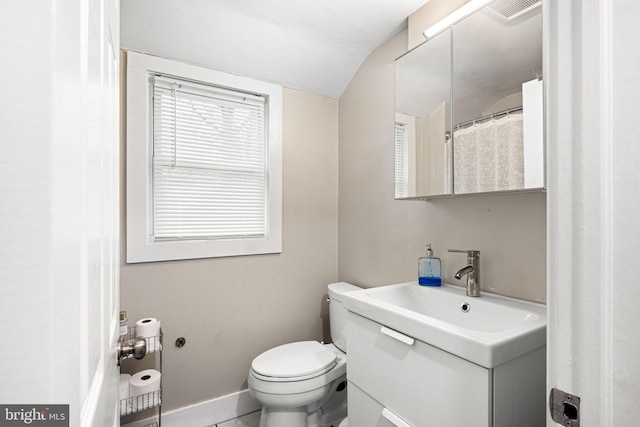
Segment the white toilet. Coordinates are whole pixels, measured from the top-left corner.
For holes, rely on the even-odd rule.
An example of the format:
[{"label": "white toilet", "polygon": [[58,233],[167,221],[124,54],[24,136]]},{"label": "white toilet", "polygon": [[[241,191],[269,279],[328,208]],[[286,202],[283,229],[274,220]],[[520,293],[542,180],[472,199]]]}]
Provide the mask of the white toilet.
[{"label": "white toilet", "polygon": [[314,341],[295,342],[279,346],[266,351],[253,360],[248,378],[249,393],[263,405],[259,427],[337,427],[346,418],[346,314],[347,310],[343,308],[341,294],[362,288],[343,282],[327,285],[330,301],[330,327],[333,344],[324,344]]}]

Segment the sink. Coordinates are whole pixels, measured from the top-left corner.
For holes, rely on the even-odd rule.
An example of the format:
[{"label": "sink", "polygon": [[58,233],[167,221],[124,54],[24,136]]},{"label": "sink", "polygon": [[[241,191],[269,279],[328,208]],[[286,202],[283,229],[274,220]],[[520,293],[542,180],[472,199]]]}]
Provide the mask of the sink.
[{"label": "sink", "polygon": [[544,305],[483,292],[481,297],[467,297],[465,288],[444,284],[440,287],[419,286],[416,282],[404,283],[354,291],[345,293],[343,305],[350,311],[484,367],[493,368],[540,347],[546,345],[546,309]]}]

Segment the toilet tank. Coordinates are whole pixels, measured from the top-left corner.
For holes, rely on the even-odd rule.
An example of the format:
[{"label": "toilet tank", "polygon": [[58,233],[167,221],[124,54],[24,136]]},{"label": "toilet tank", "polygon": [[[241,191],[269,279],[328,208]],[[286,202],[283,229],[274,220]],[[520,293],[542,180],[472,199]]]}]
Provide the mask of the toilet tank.
[{"label": "toilet tank", "polygon": [[347,311],[344,307],[342,302],[343,300],[342,295],[347,292],[363,289],[359,287],[345,282],[340,282],[338,283],[333,283],[328,285],[328,292],[330,301],[329,308],[330,330],[332,340],[335,346],[344,352],[347,353],[346,332],[346,315]]}]

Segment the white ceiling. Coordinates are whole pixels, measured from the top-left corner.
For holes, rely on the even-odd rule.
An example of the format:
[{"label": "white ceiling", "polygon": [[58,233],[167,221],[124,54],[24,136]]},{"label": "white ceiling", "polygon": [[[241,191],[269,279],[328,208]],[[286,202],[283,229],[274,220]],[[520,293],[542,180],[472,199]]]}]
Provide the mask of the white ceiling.
[{"label": "white ceiling", "polygon": [[336,98],[340,96],[366,57],[377,47],[406,26],[406,18],[428,0],[169,0],[121,0],[121,44],[123,48],[140,51],[195,64],[222,71],[277,83],[287,87]]}]

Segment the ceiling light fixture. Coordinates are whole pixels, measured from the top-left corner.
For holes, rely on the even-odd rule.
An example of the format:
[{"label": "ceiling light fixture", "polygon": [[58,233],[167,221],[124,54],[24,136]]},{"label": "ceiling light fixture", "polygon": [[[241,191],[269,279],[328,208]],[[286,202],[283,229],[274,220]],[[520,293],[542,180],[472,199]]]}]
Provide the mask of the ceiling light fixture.
[{"label": "ceiling light fixture", "polygon": [[428,39],[434,36],[459,21],[470,15],[493,1],[494,0],[471,0],[444,18],[425,30],[423,33],[424,37]]}]

